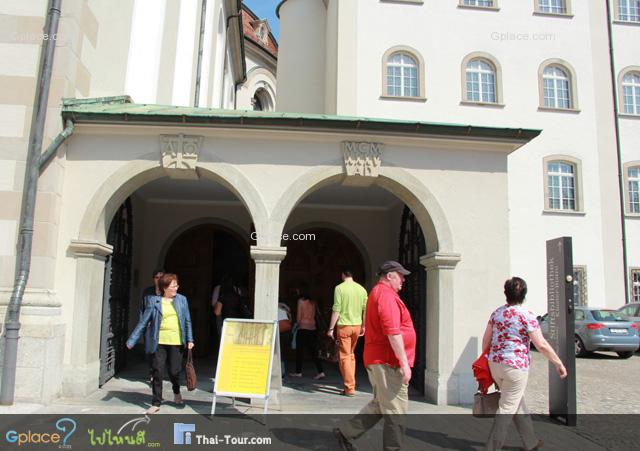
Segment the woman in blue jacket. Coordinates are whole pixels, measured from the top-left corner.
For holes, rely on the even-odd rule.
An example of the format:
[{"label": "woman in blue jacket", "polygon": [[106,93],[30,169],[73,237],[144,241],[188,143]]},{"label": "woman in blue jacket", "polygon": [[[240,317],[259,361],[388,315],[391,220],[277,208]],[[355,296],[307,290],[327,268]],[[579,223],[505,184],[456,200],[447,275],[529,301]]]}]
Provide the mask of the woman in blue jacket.
[{"label": "woman in blue jacket", "polygon": [[126,344],[130,350],[148,327],[145,343],[145,352],[152,355],[152,405],[146,412],[150,414],[158,413],[162,400],[162,386],[165,366],[168,366],[169,376],[173,390],[175,403],[184,404],[180,391],[179,376],[182,368],[183,352],[185,348],[190,349],[194,346],[191,321],[187,299],[182,295],[177,293],[178,285],[178,279],[175,274],[167,273],[161,277],[158,286],[163,295],[150,295],[145,298],[145,309]]}]

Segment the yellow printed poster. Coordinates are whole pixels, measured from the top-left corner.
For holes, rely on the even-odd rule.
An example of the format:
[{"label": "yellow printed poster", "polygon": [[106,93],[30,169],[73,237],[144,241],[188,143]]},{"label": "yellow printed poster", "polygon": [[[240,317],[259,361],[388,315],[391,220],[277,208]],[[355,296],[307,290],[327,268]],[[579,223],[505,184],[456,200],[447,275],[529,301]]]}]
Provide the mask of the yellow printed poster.
[{"label": "yellow printed poster", "polygon": [[226,320],[224,324],[222,340],[214,392],[219,393],[225,393],[241,395],[267,395],[270,376],[269,372],[273,351],[274,333],[275,329],[274,322],[250,322]]}]

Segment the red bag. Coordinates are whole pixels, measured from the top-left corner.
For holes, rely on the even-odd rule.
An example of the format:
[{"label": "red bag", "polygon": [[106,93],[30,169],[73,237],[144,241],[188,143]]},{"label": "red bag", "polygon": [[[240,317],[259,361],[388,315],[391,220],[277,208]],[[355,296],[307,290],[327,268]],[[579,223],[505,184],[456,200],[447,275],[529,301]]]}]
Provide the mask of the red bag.
[{"label": "red bag", "polygon": [[486,394],[491,385],[495,383],[493,379],[489,368],[488,355],[484,353],[472,364],[472,369],[475,377],[478,382],[480,393]]}]

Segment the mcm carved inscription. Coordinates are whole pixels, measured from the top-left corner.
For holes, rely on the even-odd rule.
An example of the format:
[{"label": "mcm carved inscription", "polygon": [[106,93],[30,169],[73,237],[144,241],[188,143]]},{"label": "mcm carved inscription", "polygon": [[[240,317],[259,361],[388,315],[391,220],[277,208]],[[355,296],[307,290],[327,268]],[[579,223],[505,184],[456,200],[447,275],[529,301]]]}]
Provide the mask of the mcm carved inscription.
[{"label": "mcm carved inscription", "polygon": [[344,141],[343,146],[344,162],[347,175],[348,176],[378,177],[381,164],[381,160],[383,148],[383,143],[377,143]]}]

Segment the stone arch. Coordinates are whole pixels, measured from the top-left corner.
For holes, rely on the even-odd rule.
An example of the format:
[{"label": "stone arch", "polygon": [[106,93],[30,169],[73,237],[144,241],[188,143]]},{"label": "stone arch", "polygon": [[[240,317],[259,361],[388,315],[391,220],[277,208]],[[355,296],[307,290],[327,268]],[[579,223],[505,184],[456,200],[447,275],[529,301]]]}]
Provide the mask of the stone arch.
[{"label": "stone arch", "polygon": [[[387,165],[380,168],[380,174],[375,183],[395,195],[407,205],[413,212],[421,226],[427,242],[427,253],[438,252],[452,252],[454,248],[452,233],[443,209],[435,197],[422,182],[402,168]],[[279,245],[279,238],[289,216],[299,202],[312,192],[326,186],[340,181],[345,177],[343,168],[341,164],[330,166],[318,166],[304,173],[292,183],[290,187],[279,200],[272,212],[269,228],[269,239],[274,241],[272,245]]]},{"label": "stone arch", "polygon": [[[127,197],[145,184],[162,177],[166,176],[164,169],[159,166],[156,160],[133,161],[126,164],[106,179],[93,196],[81,221],[78,235],[80,239],[103,241],[110,222],[117,210]],[[198,176],[220,183],[236,195],[245,206],[254,224],[259,235],[266,226],[268,216],[266,208],[258,191],[244,175],[231,165],[219,162],[213,162],[197,168]]]},{"label": "stone arch", "polygon": [[[380,168],[375,184],[389,191],[401,200],[411,209],[422,229],[427,244],[426,253],[420,260],[427,273],[426,310],[426,345],[424,391],[427,399],[440,405],[459,402],[459,395],[455,388],[458,383],[457,376],[453,374],[453,352],[454,332],[446,325],[454,323],[454,270],[461,259],[460,254],[454,252],[454,241],[450,225],[442,207],[436,198],[422,182],[403,168],[387,164]],[[275,205],[270,220],[268,242],[274,248],[280,244],[280,237],[289,216],[300,202],[309,194],[327,185],[342,181],[346,177],[342,162],[337,160],[311,169],[294,180]],[[256,283],[256,292],[263,287],[271,286],[273,297],[277,297],[277,288],[274,283]],[[277,268],[269,273],[266,268],[261,270],[273,278],[278,277],[277,266],[273,265]],[[264,299],[265,305],[271,301]]]}]

